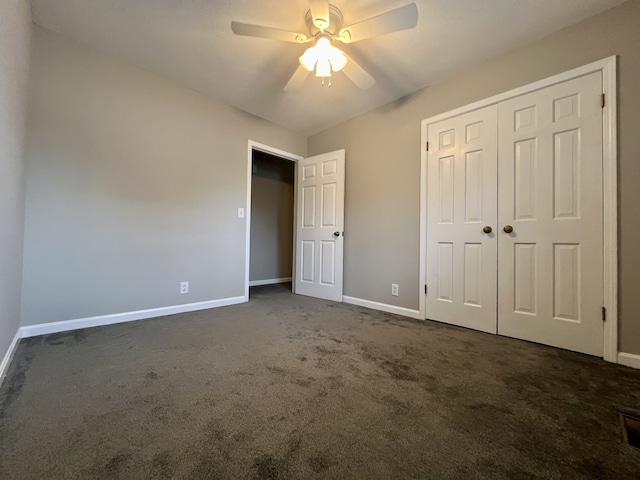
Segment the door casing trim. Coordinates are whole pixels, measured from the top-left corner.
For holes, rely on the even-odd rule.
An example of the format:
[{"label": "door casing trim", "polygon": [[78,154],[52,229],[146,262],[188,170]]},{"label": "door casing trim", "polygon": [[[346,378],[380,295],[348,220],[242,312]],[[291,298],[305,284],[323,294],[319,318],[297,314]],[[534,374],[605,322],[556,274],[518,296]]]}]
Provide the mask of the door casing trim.
[{"label": "door casing trim", "polygon": [[[245,222],[246,227],[245,240],[245,272],[244,295],[244,302],[249,301],[250,271],[251,209],[252,177],[252,173],[253,151],[255,150],[267,153],[292,161],[295,165],[294,178],[297,178],[297,162],[303,159],[304,157],[260,143],[248,139],[247,181],[247,194],[245,210]],[[296,222],[297,200],[297,192],[294,187],[294,209],[293,254],[293,263],[294,267],[292,288],[295,289],[296,239]]]},{"label": "door casing trim", "polygon": [[421,281],[418,292],[420,317],[426,320],[426,297],[423,290],[426,280],[427,210],[427,152],[426,147],[428,125],[476,110],[525,94],[595,72],[602,72],[602,91],[605,96],[605,104],[603,108],[603,248],[604,306],[607,313],[607,319],[604,323],[604,361],[618,363],[618,230],[617,139],[617,57],[614,55],[545,79],[422,120],[421,127],[420,223],[419,277]]}]

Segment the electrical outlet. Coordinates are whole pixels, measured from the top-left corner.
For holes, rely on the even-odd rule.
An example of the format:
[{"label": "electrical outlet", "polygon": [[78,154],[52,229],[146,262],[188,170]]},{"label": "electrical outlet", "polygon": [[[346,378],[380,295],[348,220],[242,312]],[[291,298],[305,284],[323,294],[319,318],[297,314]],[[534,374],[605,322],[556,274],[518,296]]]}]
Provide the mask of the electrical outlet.
[{"label": "electrical outlet", "polygon": [[399,285],[397,284],[392,284],[391,292],[392,296],[398,296],[399,294]]},{"label": "electrical outlet", "polygon": [[185,294],[189,293],[189,282],[181,282],[180,285],[180,294]]}]

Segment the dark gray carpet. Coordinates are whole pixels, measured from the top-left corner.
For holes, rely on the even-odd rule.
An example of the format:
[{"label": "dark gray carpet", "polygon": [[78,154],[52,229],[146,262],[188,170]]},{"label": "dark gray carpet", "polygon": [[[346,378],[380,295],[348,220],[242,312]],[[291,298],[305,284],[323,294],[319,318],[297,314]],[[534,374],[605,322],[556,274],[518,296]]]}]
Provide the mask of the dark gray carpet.
[{"label": "dark gray carpet", "polygon": [[254,288],[249,304],[22,340],[0,395],[0,479],[142,478],[220,479],[233,478],[283,479],[294,478],[461,478],[517,479],[522,478],[640,478],[640,450],[623,443],[616,408],[640,408],[640,371],[606,363],[596,358],[430,322],[419,322],[363,308],[293,295],[280,286]]}]

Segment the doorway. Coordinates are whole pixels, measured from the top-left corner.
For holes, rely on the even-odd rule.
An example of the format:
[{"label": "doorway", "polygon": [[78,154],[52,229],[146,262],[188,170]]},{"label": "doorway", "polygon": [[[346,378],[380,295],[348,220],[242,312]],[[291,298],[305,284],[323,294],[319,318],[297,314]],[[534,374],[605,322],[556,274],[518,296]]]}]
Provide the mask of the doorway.
[{"label": "doorway", "polygon": [[250,246],[249,286],[256,286],[291,282],[293,274],[294,222],[294,193],[295,163],[288,159],[259,150],[252,150],[250,228],[251,233]]},{"label": "doorway", "polygon": [[[245,301],[249,300],[249,285],[263,285],[291,281],[293,293],[342,302],[343,282],[345,149],[305,158],[249,140],[248,145],[245,258]],[[291,223],[279,206],[266,209],[260,200],[252,201],[252,194],[261,196],[263,192],[253,192],[254,174],[254,156],[261,159],[256,162],[256,181],[260,184],[267,180],[290,178],[290,167],[293,171],[293,178],[289,184],[267,189],[281,192],[276,203],[291,205],[291,197],[284,192],[293,191],[293,210],[290,215]],[[264,245],[252,238],[252,228],[257,229],[257,238],[267,234],[263,231],[265,224],[270,231],[271,243],[279,246],[279,251],[263,252]],[[252,208],[268,211],[267,215],[257,214],[263,218],[252,226]],[[287,254],[291,259],[291,269],[284,258]],[[293,234],[283,233],[292,228]],[[245,213],[241,207],[238,216]],[[267,158],[270,164],[261,162]],[[271,270],[263,270],[267,264]],[[285,169],[277,174],[279,168]],[[284,162],[280,167],[275,165]]]},{"label": "doorway", "polygon": [[[249,301],[249,289],[250,285],[252,257],[251,253],[252,245],[252,204],[254,161],[254,154],[260,156],[263,154],[270,156],[280,162],[288,162],[294,172],[293,197],[294,213],[296,200],[295,189],[295,174],[298,161],[304,159],[301,156],[250,140],[249,139],[248,144],[247,183],[246,216],[245,263],[245,301]],[[254,285],[262,284],[268,280],[275,282],[288,277],[256,278],[259,277],[271,277],[266,270],[255,272]],[[295,250],[294,246],[295,226],[295,214],[292,212],[291,217],[293,224],[293,235],[289,240],[292,246],[291,263],[295,265]],[[295,273],[288,276],[295,278]],[[282,187],[283,192],[287,189]],[[275,227],[277,232],[277,224]],[[286,227],[282,227],[283,231]]]}]

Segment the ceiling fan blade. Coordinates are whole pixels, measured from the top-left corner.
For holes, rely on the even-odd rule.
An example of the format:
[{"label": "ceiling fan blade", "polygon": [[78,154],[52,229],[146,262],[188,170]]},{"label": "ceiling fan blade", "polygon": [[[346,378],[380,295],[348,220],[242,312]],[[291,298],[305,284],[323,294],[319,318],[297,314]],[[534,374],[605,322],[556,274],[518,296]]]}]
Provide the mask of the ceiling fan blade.
[{"label": "ceiling fan blade", "polygon": [[351,43],[375,36],[384,35],[390,33],[407,29],[413,28],[417,25],[418,17],[418,11],[415,2],[404,6],[362,21],[342,29],[337,39],[345,43]]},{"label": "ceiling fan blade", "polygon": [[312,40],[305,34],[287,31],[263,26],[248,24],[232,21],[231,26],[232,31],[237,35],[265,38],[296,43],[304,43]]},{"label": "ceiling fan blade", "polygon": [[368,89],[374,86],[376,82],[374,78],[370,75],[356,62],[350,56],[345,53],[347,58],[347,62],[342,70],[345,74],[355,85],[364,90]]},{"label": "ceiling fan blade", "polygon": [[309,73],[310,72],[301,65],[300,64],[284,88],[284,91],[289,92],[295,91],[302,87]]},{"label": "ceiling fan blade", "polygon": [[329,27],[330,20],[329,13],[329,0],[310,0],[310,9],[313,23],[318,29],[323,30]]}]

